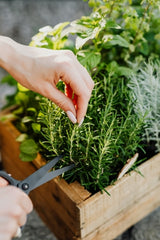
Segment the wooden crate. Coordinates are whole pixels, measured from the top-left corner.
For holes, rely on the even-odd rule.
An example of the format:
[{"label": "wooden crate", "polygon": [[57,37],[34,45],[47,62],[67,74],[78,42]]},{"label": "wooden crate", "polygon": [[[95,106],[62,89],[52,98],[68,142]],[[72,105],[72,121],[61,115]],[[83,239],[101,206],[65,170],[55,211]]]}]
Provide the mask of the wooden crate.
[{"label": "wooden crate", "polygon": [[[105,193],[102,194],[99,192],[93,195],[82,187],[78,182],[76,182],[69,184],[63,179],[57,178],[47,183],[30,193],[30,196],[38,213],[42,219],[56,236],[60,240],[70,240],[74,239],[79,240],[109,240],[113,239],[144,217],[160,205],[160,154],[158,154],[139,166],[139,169],[143,176],[134,171],[124,176],[113,185],[106,188],[106,189],[111,195],[110,197]],[[40,155],[31,163],[23,162],[19,159],[19,143],[15,141],[19,133],[10,121],[0,122],[0,131],[1,151],[3,163],[5,170],[18,180],[23,179],[35,171],[36,169],[45,164],[45,160],[42,159]]]}]

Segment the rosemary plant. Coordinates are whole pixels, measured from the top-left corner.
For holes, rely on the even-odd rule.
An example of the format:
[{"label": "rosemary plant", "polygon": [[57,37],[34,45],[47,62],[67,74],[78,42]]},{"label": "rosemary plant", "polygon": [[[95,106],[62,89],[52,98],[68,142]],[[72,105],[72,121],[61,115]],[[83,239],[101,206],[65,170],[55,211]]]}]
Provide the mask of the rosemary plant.
[{"label": "rosemary plant", "polygon": [[113,76],[111,77],[97,74],[95,78],[96,85],[89,106],[85,121],[82,127],[74,126],[65,116],[63,112],[50,101],[44,98],[41,104],[40,116],[38,120],[41,125],[41,132],[43,139],[41,138],[40,143],[46,151],[45,152],[45,157],[50,158],[58,154],[65,154],[60,166],[66,165],[67,163],[74,162],[77,167],[70,173],[66,174],[65,178],[71,181],[77,179],[80,183],[93,192],[102,189],[116,179],[117,174],[125,163],[127,159],[133,155],[137,149],[141,140],[140,133],[143,122],[143,118],[140,118],[133,114],[131,106],[132,105],[132,101],[129,96],[127,87],[123,78],[119,79],[119,81]]}]

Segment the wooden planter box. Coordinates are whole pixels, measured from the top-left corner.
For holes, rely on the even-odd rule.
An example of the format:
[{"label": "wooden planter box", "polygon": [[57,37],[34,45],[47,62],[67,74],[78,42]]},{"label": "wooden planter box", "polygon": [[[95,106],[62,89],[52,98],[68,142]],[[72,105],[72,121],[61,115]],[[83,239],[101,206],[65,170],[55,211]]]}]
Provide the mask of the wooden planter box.
[{"label": "wooden planter box", "polygon": [[[31,192],[30,196],[38,213],[42,219],[53,232],[59,240],[70,240],[74,239],[79,240],[109,240],[113,239],[144,217],[160,205],[160,154],[158,154],[139,166],[139,169],[143,176],[134,171],[124,176],[113,185],[106,188],[106,189],[112,196],[108,196],[106,193],[102,194],[99,192],[93,195],[82,187],[78,182],[76,182],[69,184],[63,179],[57,178]],[[23,179],[29,175],[46,162],[39,155],[32,163],[22,162],[19,158],[19,143],[15,141],[19,133],[10,121],[0,122],[0,132],[1,150],[3,165],[6,171],[19,180]]]}]

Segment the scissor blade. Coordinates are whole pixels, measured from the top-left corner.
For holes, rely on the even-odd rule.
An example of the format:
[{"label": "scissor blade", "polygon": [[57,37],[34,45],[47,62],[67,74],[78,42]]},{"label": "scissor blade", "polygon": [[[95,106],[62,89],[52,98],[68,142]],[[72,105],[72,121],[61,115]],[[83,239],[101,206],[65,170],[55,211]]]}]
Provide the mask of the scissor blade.
[{"label": "scissor blade", "polygon": [[74,164],[67,166],[60,169],[58,169],[54,171],[52,171],[47,174],[40,179],[39,180],[37,183],[38,184],[35,184],[31,190],[32,190],[40,186],[56,177],[64,173],[65,172],[66,172],[74,168],[75,166],[75,164]]},{"label": "scissor blade", "polygon": [[58,161],[64,156],[61,155],[56,157],[55,158],[39,169],[32,174],[28,177],[22,181],[20,182],[18,187],[22,188],[22,185],[27,183],[29,185],[29,189],[26,191],[29,192],[35,188],[34,185],[35,187],[35,185],[51,168],[55,166]]}]

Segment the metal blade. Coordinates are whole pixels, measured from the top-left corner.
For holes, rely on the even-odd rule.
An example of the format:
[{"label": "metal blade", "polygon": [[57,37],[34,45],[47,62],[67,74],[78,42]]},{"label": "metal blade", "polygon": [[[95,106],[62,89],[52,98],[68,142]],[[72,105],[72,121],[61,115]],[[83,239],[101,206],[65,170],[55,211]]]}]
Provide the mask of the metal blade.
[{"label": "metal blade", "polygon": [[74,168],[75,166],[75,164],[72,164],[72,165],[64,167],[60,169],[58,169],[54,171],[52,171],[47,174],[40,179],[39,180],[36,185],[35,184],[32,190],[40,186],[56,177],[64,173],[65,172],[66,172]]},{"label": "metal blade", "polygon": [[[43,178],[44,174],[45,176],[46,174],[51,168],[55,166],[58,161],[64,156],[61,155],[56,157],[55,158],[39,169],[32,174],[28,177],[19,183],[18,186],[20,188],[27,193],[29,193],[32,189],[36,188],[34,187],[41,178]],[[28,188],[26,189],[23,188],[24,184],[27,184],[28,186]]]}]

